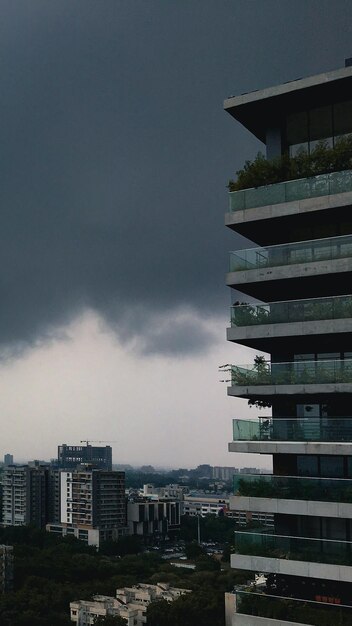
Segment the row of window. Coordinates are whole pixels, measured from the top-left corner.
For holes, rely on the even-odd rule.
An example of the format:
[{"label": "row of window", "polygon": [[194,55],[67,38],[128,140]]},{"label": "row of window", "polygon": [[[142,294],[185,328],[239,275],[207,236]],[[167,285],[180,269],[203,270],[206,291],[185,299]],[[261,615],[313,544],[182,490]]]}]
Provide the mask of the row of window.
[{"label": "row of window", "polygon": [[311,153],[319,141],[324,140],[331,146],[335,144],[337,139],[352,132],[352,101],[347,101],[334,104],[292,114],[287,117],[286,136],[290,156],[295,156],[301,149]]},{"label": "row of window", "polygon": [[297,455],[297,471],[298,475],[305,476],[331,478],[352,478],[352,457],[320,455]]}]

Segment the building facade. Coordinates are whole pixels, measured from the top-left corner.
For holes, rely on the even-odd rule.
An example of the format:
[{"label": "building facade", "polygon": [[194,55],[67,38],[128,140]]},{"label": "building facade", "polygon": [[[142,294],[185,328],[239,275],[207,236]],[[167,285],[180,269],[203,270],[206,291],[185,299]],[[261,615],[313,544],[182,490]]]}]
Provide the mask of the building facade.
[{"label": "building facade", "polygon": [[130,534],[147,537],[152,535],[159,534],[166,537],[170,531],[179,531],[182,502],[162,498],[154,499],[138,497],[127,503],[127,521]]},{"label": "building facade", "polygon": [[13,590],[13,546],[5,545],[0,545],[0,593],[6,593]]},{"label": "building facade", "polygon": [[4,455],[4,464],[5,466],[12,465],[13,463],[13,455],[8,453]]},{"label": "building facade", "polygon": [[281,159],[280,181],[266,186],[263,178],[246,189],[232,191],[226,221],[229,228],[250,240],[251,247],[231,253],[227,284],[237,291],[227,334],[229,340],[259,352],[252,365],[231,367],[228,394],[248,401],[264,413],[257,421],[234,419],[230,452],[273,455],[273,475],[248,474],[234,477],[234,495],[230,500],[230,507],[236,510],[266,512],[274,515],[274,529],[248,529],[235,532],[235,552],[230,559],[233,568],[265,573],[266,587],[237,590],[228,624],[243,626],[281,624],[352,624],[352,420],[351,415],[352,383],[352,298],[350,294],[352,271],[352,163],[350,156],[352,125],[352,67],[345,68],[228,99],[224,109],[266,145],[268,159]]},{"label": "building facade", "polygon": [[49,466],[36,461],[27,465],[15,465],[4,467],[2,489],[3,489],[2,500],[2,526],[34,525],[38,528],[44,528],[48,520],[48,500]]},{"label": "building facade", "polygon": [[64,536],[72,535],[85,541],[90,545],[99,546],[102,541],[115,540],[121,535],[127,533],[126,524],[125,479],[124,472],[93,469],[89,466],[83,465],[72,471],[60,471],[60,522],[52,523],[47,525],[47,530]]},{"label": "building facade", "polygon": [[95,468],[110,471],[112,470],[112,450],[111,446],[91,446],[88,442],[87,444],[78,446],[63,444],[58,446],[58,468],[65,470],[75,469],[79,465],[87,463],[91,464]]}]

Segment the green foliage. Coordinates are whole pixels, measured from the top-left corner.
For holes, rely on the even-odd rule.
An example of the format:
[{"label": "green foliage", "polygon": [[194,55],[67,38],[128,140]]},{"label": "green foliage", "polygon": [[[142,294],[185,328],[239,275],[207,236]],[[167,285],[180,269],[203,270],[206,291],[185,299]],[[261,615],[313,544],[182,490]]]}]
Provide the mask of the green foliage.
[{"label": "green foliage", "polygon": [[249,615],[259,615],[264,618],[280,620],[291,621],[319,626],[330,626],[331,622],[336,626],[344,626],[350,623],[350,609],[333,605],[318,604],[314,605],[303,600],[298,603],[293,599],[285,599],[273,598],[264,594],[242,594],[240,602],[240,612]]},{"label": "green foliage", "polygon": [[103,542],[100,548],[100,553],[110,556],[119,556],[123,557],[129,554],[138,554],[142,552],[143,548],[143,541],[141,537],[136,535],[132,535],[119,538],[118,541],[109,541]]},{"label": "green foliage", "polygon": [[148,626],[170,626],[169,616],[170,614],[170,604],[165,600],[158,600],[160,601],[155,601],[149,604],[147,608],[147,620]]},{"label": "green foliage", "polygon": [[200,556],[205,554],[205,549],[196,542],[194,541],[190,543],[186,543],[185,548],[185,553],[188,559],[194,559]]},{"label": "green foliage", "polygon": [[[236,525],[234,520],[228,517],[224,516],[219,517],[214,515],[208,515],[200,520],[201,541],[212,541],[221,543],[232,542]],[[180,536],[187,542],[195,541],[197,537],[197,518],[185,515],[181,517],[181,527]]]},{"label": "green foliage", "polygon": [[[1,540],[5,543],[10,543],[9,536],[14,546],[15,576],[13,592],[0,596],[0,626],[70,626],[69,603],[74,600],[89,600],[96,594],[115,596],[116,587],[131,586],[140,582],[169,582],[175,586],[191,590],[196,606],[200,596],[208,595],[207,601],[211,617],[217,612],[217,617],[211,626],[225,626],[219,617],[222,613],[224,592],[232,589],[235,583],[241,583],[248,579],[248,573],[229,571],[213,571],[214,567],[212,559],[203,561],[196,571],[175,568],[155,553],[128,555],[122,557],[102,554],[82,542],[59,538],[44,532],[24,527],[0,529]],[[189,600],[181,603],[167,624],[187,626],[190,622],[185,621],[184,612],[189,610]],[[201,612],[199,622],[192,611],[193,624],[201,623],[207,626],[206,613]],[[219,518],[212,521],[222,525],[225,520]]]},{"label": "green foliage", "polygon": [[209,587],[205,590],[198,591],[183,596],[171,603],[163,601],[152,602],[147,609],[147,620],[148,626],[194,626],[197,624],[204,626],[224,626],[224,600],[223,591],[213,589]]},{"label": "green foliage", "polygon": [[107,616],[97,616],[95,617],[93,622],[94,626],[126,626],[126,620],[119,616],[109,615],[105,615]]},{"label": "green foliage", "polygon": [[291,158],[286,154],[268,161],[260,152],[253,161],[246,161],[244,167],[236,173],[237,177],[236,181],[230,180],[228,187],[230,191],[234,191],[267,185],[295,179],[310,177],[331,172],[352,169],[352,135],[337,140],[334,147],[329,147],[327,143],[323,141],[319,142],[309,155],[304,149],[298,153],[295,157]]},{"label": "green foliage", "polygon": [[211,556],[207,555],[202,555],[196,559],[196,571],[207,572],[212,572],[216,571],[216,572],[220,571],[221,568],[220,561]]}]

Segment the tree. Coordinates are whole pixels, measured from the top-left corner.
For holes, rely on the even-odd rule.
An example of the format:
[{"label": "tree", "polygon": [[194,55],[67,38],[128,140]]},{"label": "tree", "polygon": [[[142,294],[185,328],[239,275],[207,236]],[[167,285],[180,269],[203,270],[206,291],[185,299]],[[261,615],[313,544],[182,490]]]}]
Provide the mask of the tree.
[{"label": "tree", "polygon": [[196,542],[192,542],[185,545],[185,553],[188,559],[195,559],[202,555],[206,554],[205,553],[204,549],[197,543]]},{"label": "tree", "polygon": [[148,626],[170,626],[171,622],[170,620],[171,608],[171,604],[165,600],[161,599],[150,603],[147,608],[147,622]]},{"label": "tree", "polygon": [[205,554],[205,555],[200,556],[196,561],[196,571],[220,571],[221,567],[220,562],[214,558]]}]

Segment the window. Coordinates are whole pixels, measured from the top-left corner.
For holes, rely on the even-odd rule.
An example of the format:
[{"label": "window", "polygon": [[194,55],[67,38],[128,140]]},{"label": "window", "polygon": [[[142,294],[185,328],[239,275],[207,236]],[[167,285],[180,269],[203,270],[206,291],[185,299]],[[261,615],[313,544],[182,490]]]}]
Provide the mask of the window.
[{"label": "window", "polygon": [[332,113],[332,106],[326,106],[311,110],[309,116],[309,134],[310,150],[314,149],[318,143],[322,140],[326,141],[328,145],[332,147],[333,143]]},{"label": "window", "polygon": [[317,456],[311,455],[297,455],[297,471],[298,475],[305,476],[319,476],[318,469],[318,460]]},{"label": "window", "polygon": [[296,112],[288,115],[286,126],[286,139],[290,157],[295,157],[300,150],[311,152],[321,140],[325,142],[330,146],[334,146],[339,138],[352,133],[352,101],[347,101],[316,108],[306,111]]},{"label": "window", "polygon": [[343,456],[320,456],[320,465],[321,467],[320,476],[325,477],[342,478],[344,475],[343,460]]}]

